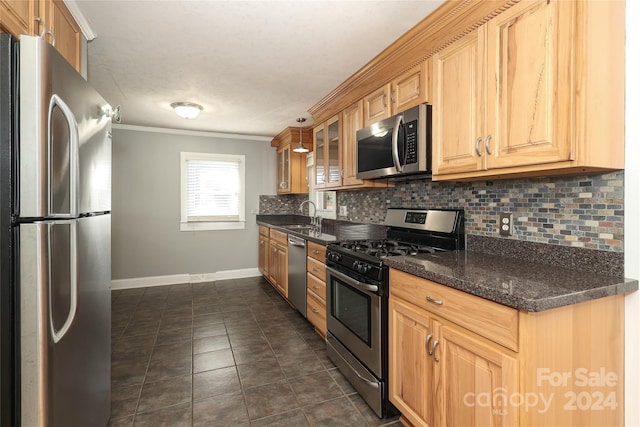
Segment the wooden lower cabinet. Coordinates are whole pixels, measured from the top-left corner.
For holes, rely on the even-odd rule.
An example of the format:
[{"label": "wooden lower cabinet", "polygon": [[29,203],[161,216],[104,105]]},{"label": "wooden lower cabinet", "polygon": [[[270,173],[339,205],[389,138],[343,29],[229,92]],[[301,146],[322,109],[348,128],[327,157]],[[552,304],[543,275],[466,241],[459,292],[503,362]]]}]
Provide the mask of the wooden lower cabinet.
[{"label": "wooden lower cabinet", "polygon": [[259,270],[265,277],[269,276],[268,272],[269,266],[269,228],[265,226],[259,226],[258,259],[258,266]]},{"label": "wooden lower cabinet", "polygon": [[[457,302],[458,292],[467,298],[471,295],[390,268],[389,333],[389,398],[402,414],[402,420],[406,425],[421,426],[605,426],[623,425],[624,333],[624,295],[618,295],[535,313],[517,312],[517,317],[511,320],[517,327],[516,345],[512,349],[498,343],[501,339],[490,322],[482,323],[475,322],[473,331],[460,325],[466,313],[475,319],[485,315],[491,318],[491,312],[482,314],[479,307],[473,312],[456,311],[451,308],[467,306],[469,301]],[[478,306],[490,311],[491,302],[478,297],[471,297],[477,299]],[[443,303],[432,303],[426,302],[426,295]],[[442,287],[444,297],[434,294]]]},{"label": "wooden lower cabinet", "polygon": [[434,337],[430,318],[424,311],[391,296],[389,304],[389,397],[391,401],[414,426],[434,426],[432,405],[433,399],[433,361],[427,357],[427,337]]},{"label": "wooden lower cabinet", "polygon": [[268,279],[278,292],[280,292],[286,299],[288,296],[288,258],[287,235],[276,230],[270,230],[269,249],[269,258]]},{"label": "wooden lower cabinet", "polygon": [[326,273],[325,269],[326,247],[322,245],[312,242],[308,242],[307,249],[307,318],[314,326],[318,334],[325,338],[327,333],[326,318]]},{"label": "wooden lower cabinet", "polygon": [[501,399],[496,394],[508,394],[517,392],[517,365],[515,359],[507,349],[502,350],[472,333],[431,315],[400,299],[392,297],[390,303],[390,399],[414,426],[511,426],[517,424],[517,411],[503,411]]}]

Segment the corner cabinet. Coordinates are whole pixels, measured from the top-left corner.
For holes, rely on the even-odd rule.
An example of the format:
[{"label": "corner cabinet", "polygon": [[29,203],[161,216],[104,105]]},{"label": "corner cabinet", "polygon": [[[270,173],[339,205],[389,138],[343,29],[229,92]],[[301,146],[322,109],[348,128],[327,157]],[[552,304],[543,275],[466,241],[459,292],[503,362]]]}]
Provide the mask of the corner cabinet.
[{"label": "corner cabinet", "polygon": [[473,31],[439,51],[432,57],[433,77],[433,136],[434,180],[594,172],[623,168],[623,124],[620,119],[624,106],[623,97],[624,29],[618,28],[616,22],[624,22],[624,2],[590,2],[528,0],[516,4]]},{"label": "corner cabinet", "polygon": [[277,170],[276,174],[277,180],[276,184],[277,190],[277,194],[303,194],[308,193],[309,187],[307,179],[306,158],[307,153],[298,153],[293,151],[299,144],[302,135],[302,145],[310,151],[312,148],[312,138],[310,128],[303,128],[300,136],[300,129],[295,127],[287,127],[271,141],[271,146],[277,147]]},{"label": "corner cabinet", "polygon": [[390,268],[389,333],[389,399],[400,411],[406,424],[417,426],[490,426],[575,425],[585,426],[622,425],[624,410],[623,382],[624,370],[623,353],[624,297],[619,295],[536,313],[523,312]]}]

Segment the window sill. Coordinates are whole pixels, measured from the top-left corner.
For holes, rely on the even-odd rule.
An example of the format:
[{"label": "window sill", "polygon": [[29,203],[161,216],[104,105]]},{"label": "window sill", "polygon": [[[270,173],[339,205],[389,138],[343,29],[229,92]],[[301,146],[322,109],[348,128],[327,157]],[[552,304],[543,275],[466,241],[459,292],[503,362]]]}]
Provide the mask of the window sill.
[{"label": "window sill", "polygon": [[232,230],[245,229],[245,221],[239,221],[235,222],[180,222],[180,232],[187,231],[202,231],[225,230]]}]

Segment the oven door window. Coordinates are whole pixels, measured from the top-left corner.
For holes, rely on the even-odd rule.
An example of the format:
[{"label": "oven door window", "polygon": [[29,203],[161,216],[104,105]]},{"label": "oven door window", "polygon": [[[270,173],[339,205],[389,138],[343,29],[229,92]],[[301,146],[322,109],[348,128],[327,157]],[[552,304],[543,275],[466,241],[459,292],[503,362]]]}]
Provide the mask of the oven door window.
[{"label": "oven door window", "polygon": [[371,348],[371,297],[367,294],[342,283],[337,279],[332,277],[331,284],[332,288],[331,315],[358,337]]}]

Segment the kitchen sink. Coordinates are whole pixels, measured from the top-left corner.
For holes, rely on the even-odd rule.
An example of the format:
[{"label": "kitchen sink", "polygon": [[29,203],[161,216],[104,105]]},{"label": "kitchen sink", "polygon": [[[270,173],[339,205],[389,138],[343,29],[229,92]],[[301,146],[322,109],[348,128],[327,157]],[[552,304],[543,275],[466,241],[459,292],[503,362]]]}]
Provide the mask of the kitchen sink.
[{"label": "kitchen sink", "polygon": [[310,230],[315,228],[314,226],[307,224],[294,224],[292,225],[286,225],[282,227],[289,230],[299,231],[302,230]]}]

